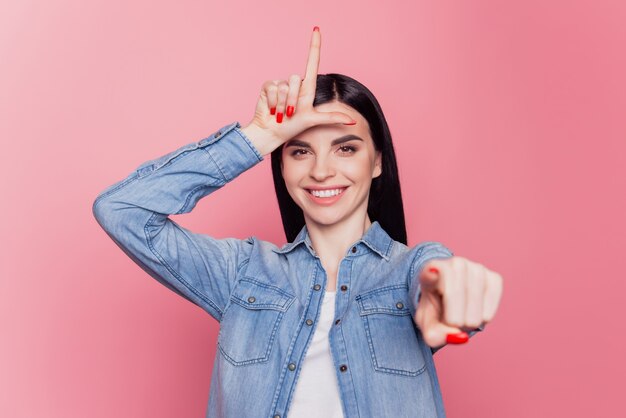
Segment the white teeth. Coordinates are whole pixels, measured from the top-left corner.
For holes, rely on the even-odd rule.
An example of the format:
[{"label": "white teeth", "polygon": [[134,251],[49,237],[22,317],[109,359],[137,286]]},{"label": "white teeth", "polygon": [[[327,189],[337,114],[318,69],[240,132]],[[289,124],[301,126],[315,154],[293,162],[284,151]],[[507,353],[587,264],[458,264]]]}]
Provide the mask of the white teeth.
[{"label": "white teeth", "polygon": [[310,193],[317,197],[329,197],[337,195],[343,192],[344,189],[334,189],[330,190],[310,190]]}]

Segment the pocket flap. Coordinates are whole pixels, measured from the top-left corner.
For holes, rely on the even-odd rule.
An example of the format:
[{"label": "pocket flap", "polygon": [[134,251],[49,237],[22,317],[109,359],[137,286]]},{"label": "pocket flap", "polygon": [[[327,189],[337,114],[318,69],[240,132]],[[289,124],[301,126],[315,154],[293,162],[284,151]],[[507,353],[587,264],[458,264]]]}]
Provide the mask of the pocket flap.
[{"label": "pocket flap", "polygon": [[407,287],[403,285],[397,285],[373,290],[356,297],[359,305],[361,316],[377,313],[383,313],[395,315],[405,315],[410,314],[408,291]]},{"label": "pocket flap", "polygon": [[285,312],[295,297],[274,286],[246,278],[240,280],[231,295],[232,300],[248,309],[273,309]]}]

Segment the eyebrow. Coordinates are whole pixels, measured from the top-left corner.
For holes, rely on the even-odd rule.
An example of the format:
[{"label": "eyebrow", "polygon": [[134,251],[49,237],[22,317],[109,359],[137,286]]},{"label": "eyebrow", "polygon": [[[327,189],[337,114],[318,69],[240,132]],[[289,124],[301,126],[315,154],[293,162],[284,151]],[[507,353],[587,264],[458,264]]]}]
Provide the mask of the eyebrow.
[{"label": "eyebrow", "polygon": [[[344,136],[343,136],[333,140],[330,145],[332,146],[353,140],[357,140],[364,141],[362,138],[353,134],[349,134]],[[285,148],[292,146],[296,146],[300,147],[311,148],[310,143],[300,140],[296,139],[292,139],[285,144]]]}]

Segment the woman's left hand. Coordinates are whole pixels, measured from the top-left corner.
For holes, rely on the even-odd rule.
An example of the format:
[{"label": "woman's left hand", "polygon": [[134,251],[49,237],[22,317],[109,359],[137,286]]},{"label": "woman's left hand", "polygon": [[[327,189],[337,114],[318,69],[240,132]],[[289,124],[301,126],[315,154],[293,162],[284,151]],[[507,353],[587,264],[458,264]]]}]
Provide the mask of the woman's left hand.
[{"label": "woman's left hand", "polygon": [[501,276],[480,264],[458,256],[454,256],[446,259],[434,259],[426,263],[420,273],[421,294],[414,320],[420,329],[426,343],[432,347],[438,347],[448,343],[463,343],[469,339],[467,331],[473,330],[491,321],[496,313],[502,295],[503,281]]}]

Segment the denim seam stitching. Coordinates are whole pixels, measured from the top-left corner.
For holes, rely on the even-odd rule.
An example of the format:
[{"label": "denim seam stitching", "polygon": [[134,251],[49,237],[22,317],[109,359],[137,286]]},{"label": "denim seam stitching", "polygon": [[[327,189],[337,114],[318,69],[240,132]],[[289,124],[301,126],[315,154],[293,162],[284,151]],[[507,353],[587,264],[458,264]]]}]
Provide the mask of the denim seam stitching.
[{"label": "denim seam stitching", "polygon": [[211,154],[208,149],[210,147],[206,146],[208,147],[202,147],[201,149],[207,154],[218,170],[224,182],[224,184],[228,182],[229,180],[224,173],[221,168],[217,163],[213,156]]},{"label": "denim seam stitching", "polygon": [[148,231],[148,227],[150,226],[152,221],[157,215],[157,213],[153,213],[148,220],[144,226],[144,231],[147,243],[151,251],[157,258],[161,263],[176,279],[188,289],[211,307],[216,310],[216,311],[221,319],[223,312],[215,303],[200,292],[194,287],[190,285],[187,281],[182,278],[179,273],[174,270],[156,250],[153,244],[152,240]]},{"label": "denim seam stitching", "polygon": [[108,190],[97,196],[94,203],[94,207],[98,205],[102,200],[102,199],[111,195],[117,192],[125,186],[131,182],[138,179],[138,177],[136,173],[135,172],[132,176],[128,177],[120,182],[120,183]]},{"label": "denim seam stitching", "polygon": [[253,152],[259,161],[263,161],[263,157],[259,152],[251,143],[250,139],[242,132],[240,128],[235,127],[233,129],[244,141]]},{"label": "denim seam stitching", "polygon": [[[283,391],[283,385],[285,381],[288,370],[284,363],[281,367],[282,371],[281,372],[272,404],[270,410],[274,413],[276,408],[278,404],[279,398]],[[297,339],[297,333],[291,340],[288,349],[287,347],[286,357],[285,361],[288,362],[291,355],[295,346]],[[317,275],[317,267],[314,262],[313,267],[311,271],[312,280],[314,281]],[[287,409],[288,402],[286,406]]]},{"label": "denim seam stitching", "polygon": [[266,288],[276,292],[291,299],[295,298],[295,295],[293,295],[285,291],[278,287],[259,281],[249,276],[245,276],[241,278],[239,282],[244,281],[246,281],[254,284],[260,287]]},{"label": "denim seam stitching", "polygon": [[247,309],[254,310],[274,310],[284,312],[290,307],[293,302],[294,298],[281,298],[284,300],[283,305],[268,303],[256,304],[258,303],[250,304],[246,304],[244,300],[240,299],[238,296],[233,294],[231,297],[231,301]]},{"label": "denim seam stitching", "polygon": [[[350,379],[352,383],[352,388],[356,388],[351,370],[350,368]],[[341,332],[342,340],[342,341],[346,341],[343,331],[343,327],[341,327],[339,331]],[[360,413],[358,407],[358,402],[356,402],[355,407],[356,405],[357,413],[357,417],[360,417]],[[350,361],[348,357],[348,351],[347,349],[345,353],[346,357],[346,361],[349,365]],[[355,393],[355,398],[356,396],[356,391]]]},{"label": "denim seam stitching", "polygon": [[388,291],[394,289],[407,289],[407,288],[404,284],[398,283],[399,284],[394,284],[381,287],[359,294],[356,298],[359,299],[367,298],[368,297],[375,294]]},{"label": "denim seam stitching", "polygon": [[368,316],[364,316],[363,318],[366,331],[366,335],[368,340],[368,344],[370,348],[370,353],[374,364],[374,368],[376,371],[399,375],[414,377],[420,374],[425,370],[426,366],[426,361],[421,368],[415,371],[410,371],[399,369],[394,369],[382,366],[379,365],[376,357],[375,350],[373,346],[373,337],[372,339],[368,318]]},{"label": "denim seam stitching", "polygon": [[[318,326],[318,319],[321,314],[321,309],[322,303],[318,303],[318,308],[315,314],[315,319],[314,326],[309,331],[309,335],[307,338],[305,345],[301,354],[297,361],[299,365],[303,364],[309,347],[312,342],[315,331]],[[296,386],[302,370],[302,367],[298,367],[296,372],[293,383],[286,400],[286,413],[288,411],[292,401]],[[296,342],[304,329],[304,321],[306,314],[310,309],[310,301],[312,298],[312,290],[309,291],[310,295],[307,301],[307,309],[304,314],[300,319],[297,330],[297,337],[295,338]]]},{"label": "denim seam stitching", "polygon": [[[237,361],[226,353],[220,341],[218,343],[218,347],[225,357],[229,362],[236,366],[240,366],[257,363],[261,363],[269,361],[271,352],[273,347],[278,327],[285,313],[281,311],[277,311],[278,315],[271,333],[267,348],[265,350],[264,357],[260,357],[255,359],[251,359],[239,361]],[[248,309],[245,306],[244,309]]]},{"label": "denim seam stitching", "polygon": [[[377,254],[387,261],[389,260],[389,259],[388,255],[384,254],[370,241],[366,239],[362,239],[363,242],[371,249]],[[363,255],[361,254],[360,254],[358,255]]]},{"label": "denim seam stitching", "polygon": [[186,198],[182,206],[175,214],[183,214],[188,205],[191,199],[191,196],[199,190],[206,187],[213,187],[209,185],[198,185],[188,193]]}]

